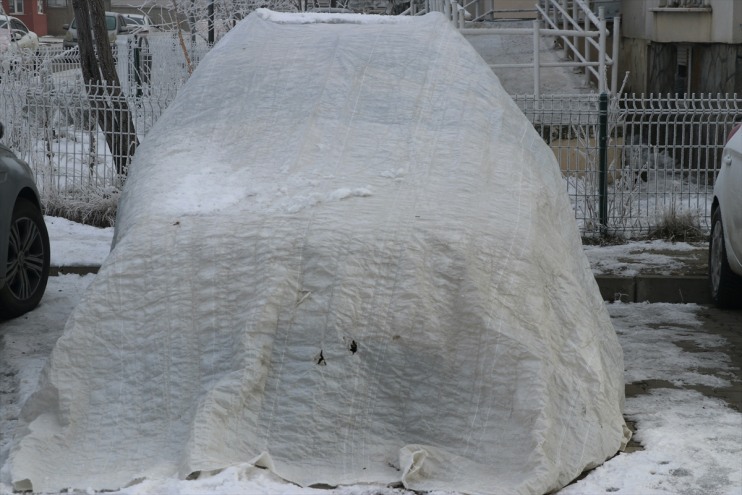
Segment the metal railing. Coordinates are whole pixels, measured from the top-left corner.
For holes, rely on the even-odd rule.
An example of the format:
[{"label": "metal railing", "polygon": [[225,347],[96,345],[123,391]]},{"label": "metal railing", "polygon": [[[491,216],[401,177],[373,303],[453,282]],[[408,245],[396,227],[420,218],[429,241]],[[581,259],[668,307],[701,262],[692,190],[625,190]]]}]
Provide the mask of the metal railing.
[{"label": "metal railing", "polygon": [[[536,6],[543,23],[551,29],[562,32],[558,33],[564,54],[564,58],[573,61],[573,66],[585,68],[585,79],[587,84],[594,78],[599,93],[610,91],[611,94],[616,94],[618,89],[618,72],[616,68],[620,45],[620,36],[614,35],[620,32],[620,16],[613,17],[610,32],[603,5],[599,7],[597,15],[592,11],[588,2],[581,0],[541,0],[541,4]],[[613,34],[611,55],[607,55],[607,41],[609,34]],[[607,72],[607,68],[611,68],[611,77],[609,86]],[[597,35],[587,35],[594,27],[597,31]],[[585,34],[570,35],[568,31]]]},{"label": "metal railing", "polygon": [[[616,68],[619,52],[619,36],[613,36],[611,54],[607,53],[608,34],[620,32],[620,17],[613,17],[611,32],[609,30],[603,7],[599,8],[598,16],[594,14],[583,0],[570,0],[569,4],[564,0],[543,0],[535,6],[538,17],[532,21],[532,27],[507,27],[467,21],[472,15],[467,9],[473,2],[462,4],[457,0],[426,0],[424,9],[416,11],[413,4],[404,14],[415,14],[436,11],[443,13],[465,36],[490,35],[501,35],[516,36],[531,35],[533,42],[532,61],[513,63],[498,63],[490,64],[493,70],[533,68],[533,94],[539,97],[541,84],[541,69],[558,67],[567,68],[580,68],[584,69],[586,84],[595,81],[598,93],[609,92],[615,95],[618,91],[618,72]],[[564,51],[564,60],[553,62],[542,61],[540,57],[541,41],[545,37],[559,39]],[[477,16],[474,21],[479,21],[495,10],[490,9],[484,16]],[[610,81],[608,75],[610,67]]]},{"label": "metal railing", "polygon": [[187,60],[174,33],[157,33],[146,38],[121,37],[113,48],[121,86],[121,95],[112,94],[106,86],[86,88],[82,78],[77,48],[65,49],[58,45],[42,47],[37,55],[3,56],[0,60],[0,111],[6,131],[3,142],[33,167],[41,193],[70,194],[79,199],[87,193],[96,194],[99,189],[117,189],[123,179],[117,172],[112,152],[100,127],[100,120],[108,117],[100,109],[107,106],[118,107],[125,102],[131,113],[138,140],[143,140],[151,127],[174,98],[179,89],[189,76],[189,66],[194,67],[209,48],[205,43],[189,42]]}]

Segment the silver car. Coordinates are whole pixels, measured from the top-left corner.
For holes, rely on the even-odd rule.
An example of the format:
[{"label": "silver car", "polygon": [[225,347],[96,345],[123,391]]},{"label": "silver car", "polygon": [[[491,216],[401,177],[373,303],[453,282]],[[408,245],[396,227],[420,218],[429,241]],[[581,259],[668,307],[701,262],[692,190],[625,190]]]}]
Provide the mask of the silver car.
[{"label": "silver car", "polygon": [[[105,12],[105,20],[109,43],[114,44],[118,35],[129,33],[129,27],[123,15],[113,12]],[[64,24],[63,27],[66,31],[63,41],[63,48],[67,49],[77,46],[78,38],[76,20],[73,18],[70,24]]]},{"label": "silver car", "polygon": [[[40,205],[39,195],[30,167],[4,145],[0,144],[0,320],[16,317],[34,308],[42,298],[46,287],[50,265],[50,244]],[[0,123],[0,139],[3,134],[3,127]]]},{"label": "silver car", "polygon": [[712,210],[711,233],[709,247],[709,278],[712,298],[715,304],[721,307],[742,307],[742,133],[740,124],[735,127],[729,135],[723,152],[721,168],[715,182]]}]

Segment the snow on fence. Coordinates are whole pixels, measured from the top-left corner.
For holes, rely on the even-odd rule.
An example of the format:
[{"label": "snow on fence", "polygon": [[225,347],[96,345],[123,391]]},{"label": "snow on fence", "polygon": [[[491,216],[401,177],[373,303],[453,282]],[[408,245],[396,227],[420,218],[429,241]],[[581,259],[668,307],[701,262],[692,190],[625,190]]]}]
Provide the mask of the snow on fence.
[{"label": "snow on fence", "polygon": [[713,191],[713,182],[720,166],[722,150],[727,134],[741,118],[742,99],[736,96],[716,95],[700,95],[692,97],[627,95],[611,97],[608,104],[606,138],[605,199],[607,209],[603,223],[600,214],[600,131],[598,95],[542,95],[538,100],[532,96],[514,96],[515,100],[554,152],[560,164],[581,231],[587,235],[605,232],[630,236],[645,235],[671,215],[686,212],[698,219],[698,228],[708,232]]},{"label": "snow on fence", "polygon": [[33,167],[43,197],[71,196],[78,200],[119,188],[124,178],[117,174],[111,150],[99,125],[98,113],[105,103],[125,102],[131,112],[138,139],[143,140],[148,131],[172,100],[189,75],[189,66],[193,68],[207,51],[207,44],[186,39],[184,43],[189,54],[186,59],[177,33],[151,33],[148,37],[121,37],[113,48],[122,89],[120,96],[112,96],[104,86],[86,88],[82,79],[77,48],[65,50],[59,45],[43,46],[36,56],[4,56],[0,61],[0,115],[7,130],[3,142]]},{"label": "snow on fence", "polygon": [[[697,217],[701,230],[708,230],[714,178],[718,170],[725,137],[739,117],[742,100],[735,96],[707,95],[683,98],[672,96],[611,96],[607,109],[605,195],[600,196],[600,131],[598,95],[514,95],[516,102],[553,150],[561,166],[580,229],[587,235],[606,231],[631,236],[645,235],[671,212],[690,212]],[[44,197],[70,197],[81,200],[118,190],[122,182],[105,138],[97,123],[96,105],[83,87],[76,51],[46,48],[36,59],[0,59],[0,116],[6,126],[5,143],[32,165]],[[146,44],[132,38],[117,45],[117,61],[124,97],[132,113],[138,138],[142,141],[188,77],[188,65],[195,66],[209,47],[185,39],[190,59],[184,57],[179,39],[171,33],[148,37]],[[605,216],[601,217],[601,201],[605,201]]]}]

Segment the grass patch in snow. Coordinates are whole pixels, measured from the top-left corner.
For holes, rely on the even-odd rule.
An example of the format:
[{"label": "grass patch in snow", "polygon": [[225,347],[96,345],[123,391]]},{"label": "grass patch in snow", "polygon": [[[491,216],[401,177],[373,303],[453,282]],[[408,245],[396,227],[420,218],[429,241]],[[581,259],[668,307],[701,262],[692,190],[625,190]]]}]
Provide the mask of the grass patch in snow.
[{"label": "grass patch in snow", "polygon": [[699,219],[697,214],[689,210],[679,211],[674,205],[659,218],[657,225],[650,230],[647,237],[650,239],[661,239],[673,242],[693,242],[706,240],[707,236],[701,228]]},{"label": "grass patch in snow", "polygon": [[42,198],[45,215],[61,217],[76,222],[97,227],[110,227],[114,226],[120,192],[117,188],[82,189],[76,188],[59,192],[55,191],[45,192]]}]

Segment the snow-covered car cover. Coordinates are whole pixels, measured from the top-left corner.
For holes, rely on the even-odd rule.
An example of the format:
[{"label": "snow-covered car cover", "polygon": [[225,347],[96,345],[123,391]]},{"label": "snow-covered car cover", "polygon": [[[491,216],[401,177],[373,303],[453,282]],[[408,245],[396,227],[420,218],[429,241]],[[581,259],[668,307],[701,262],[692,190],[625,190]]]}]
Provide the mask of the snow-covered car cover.
[{"label": "snow-covered car cover", "polygon": [[260,9],[238,24],[207,56],[138,149],[121,199],[113,250],[70,319],[24,409],[5,474],[18,490],[115,489],[142,479],[184,478],[242,464],[259,465],[300,486],[401,482],[410,489],[489,493],[541,494],[559,488],[616,453],[627,438],[623,416],[623,355],[585,256],[556,159],[470,44],[439,14],[411,17],[276,13]]}]

